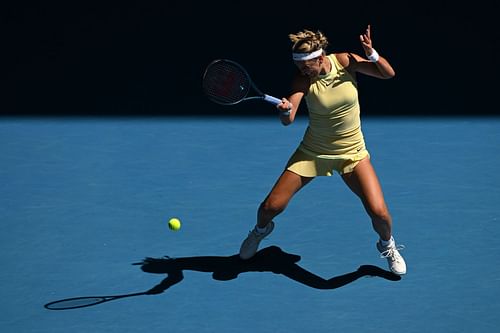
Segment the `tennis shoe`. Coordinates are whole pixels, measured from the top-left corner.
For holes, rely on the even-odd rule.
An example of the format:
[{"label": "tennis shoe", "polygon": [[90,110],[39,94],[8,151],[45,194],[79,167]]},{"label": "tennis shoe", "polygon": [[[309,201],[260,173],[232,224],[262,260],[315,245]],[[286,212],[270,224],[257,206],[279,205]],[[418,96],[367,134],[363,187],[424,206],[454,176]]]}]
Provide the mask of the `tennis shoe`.
[{"label": "tennis shoe", "polygon": [[245,260],[250,258],[254,256],[258,248],[261,241],[273,231],[274,227],[274,223],[275,222],[271,221],[267,224],[265,232],[259,233],[255,228],[251,231],[249,233],[247,237],[243,242],[240,248],[239,254],[240,258]]},{"label": "tennis shoe", "polygon": [[378,241],[376,245],[380,253],[380,258],[386,258],[389,266],[390,271],[397,275],[402,275],[406,274],[406,265],[405,261],[398,251],[404,249],[404,245],[400,245],[396,246],[394,242],[390,245],[384,246]]}]

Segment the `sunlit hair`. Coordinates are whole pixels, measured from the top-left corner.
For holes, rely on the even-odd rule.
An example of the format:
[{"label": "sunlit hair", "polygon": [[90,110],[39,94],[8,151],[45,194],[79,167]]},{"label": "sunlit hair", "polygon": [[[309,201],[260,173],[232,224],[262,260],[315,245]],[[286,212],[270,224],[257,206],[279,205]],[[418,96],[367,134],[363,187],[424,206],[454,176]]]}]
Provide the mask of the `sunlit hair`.
[{"label": "sunlit hair", "polygon": [[288,36],[290,40],[293,44],[292,48],[292,52],[297,53],[309,53],[321,49],[325,50],[328,44],[328,41],[325,35],[319,30],[315,32],[305,29],[294,34],[289,34]]}]

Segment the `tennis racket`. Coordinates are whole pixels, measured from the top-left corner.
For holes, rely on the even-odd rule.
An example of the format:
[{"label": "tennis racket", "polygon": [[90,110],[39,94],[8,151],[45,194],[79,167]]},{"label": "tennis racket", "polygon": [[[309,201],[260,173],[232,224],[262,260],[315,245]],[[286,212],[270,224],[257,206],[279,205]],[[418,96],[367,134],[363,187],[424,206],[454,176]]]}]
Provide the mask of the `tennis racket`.
[{"label": "tennis racket", "polygon": [[218,59],[211,62],[207,67],[203,75],[202,86],[204,92],[211,101],[223,105],[234,105],[246,100],[263,100],[272,104],[277,105],[281,103],[281,99],[262,93],[252,81],[246,70],[239,64],[234,61],[226,59]]},{"label": "tennis racket", "polygon": [[123,295],[107,296],[90,296],[69,298],[55,301],[48,303],[44,305],[45,308],[51,310],[63,310],[80,308],[92,306],[104,303],[110,301],[118,299],[127,297],[143,295],[147,295],[147,292],[138,292],[140,293],[135,293]]}]

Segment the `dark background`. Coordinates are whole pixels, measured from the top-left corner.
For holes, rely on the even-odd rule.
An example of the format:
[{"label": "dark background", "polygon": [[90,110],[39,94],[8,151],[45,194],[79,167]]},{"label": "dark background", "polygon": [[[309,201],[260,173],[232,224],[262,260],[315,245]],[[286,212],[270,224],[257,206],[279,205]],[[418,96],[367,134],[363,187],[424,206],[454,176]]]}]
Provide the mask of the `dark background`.
[{"label": "dark background", "polygon": [[196,3],[176,0],[152,2],[120,2],[14,3],[2,6],[3,66],[1,81],[1,115],[178,115],[273,115],[274,108],[268,103],[250,101],[231,107],[215,105],[207,100],[201,90],[201,79],[205,66],[215,58],[227,58],[235,60],[247,68],[256,84],[266,93],[279,97],[287,94],[290,78],[294,70],[287,35],[305,28],[324,31],[330,41],[329,52],[350,51],[363,54],[358,35],[371,23],[374,48],[391,62],[398,74],[391,81],[359,76],[362,113],[366,115],[498,115],[497,86],[499,43],[496,10],[492,4],[477,2],[458,5],[451,1],[442,1],[407,3],[403,1],[358,1],[354,3],[331,1],[216,1]]}]

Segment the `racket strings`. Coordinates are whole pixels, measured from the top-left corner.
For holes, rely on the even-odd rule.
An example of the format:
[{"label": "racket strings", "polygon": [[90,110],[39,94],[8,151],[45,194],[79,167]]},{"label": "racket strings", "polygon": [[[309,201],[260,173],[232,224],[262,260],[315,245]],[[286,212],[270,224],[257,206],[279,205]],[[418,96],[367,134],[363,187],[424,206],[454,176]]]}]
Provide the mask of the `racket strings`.
[{"label": "racket strings", "polygon": [[223,104],[234,104],[240,101],[246,97],[251,87],[251,83],[247,73],[234,64],[226,62],[216,62],[209,66],[204,76],[203,83],[203,90],[207,96],[216,102]]}]

